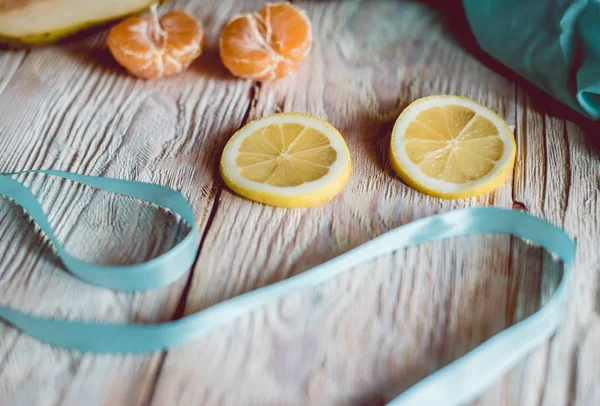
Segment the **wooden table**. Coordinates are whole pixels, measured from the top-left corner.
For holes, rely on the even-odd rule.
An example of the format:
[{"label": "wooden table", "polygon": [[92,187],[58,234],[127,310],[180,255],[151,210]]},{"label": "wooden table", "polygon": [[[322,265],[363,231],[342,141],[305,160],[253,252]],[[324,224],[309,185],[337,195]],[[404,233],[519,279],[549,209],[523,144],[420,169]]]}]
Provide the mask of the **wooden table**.
[{"label": "wooden table", "polygon": [[[232,78],[220,63],[216,46],[220,28],[234,14],[259,8],[264,1],[174,1],[165,8],[184,9],[203,20],[208,38],[204,55],[184,74],[153,82],[134,79],[113,62],[104,44],[106,30],[96,31],[59,45],[33,50],[0,51],[0,171],[47,168],[160,183],[181,190],[194,207],[200,240],[197,261],[188,276],[163,289],[132,295],[88,286],[65,272],[48,244],[20,208],[5,199],[0,202],[0,302],[33,313],[91,320],[153,322],[175,319],[231,297],[297,274],[413,219],[462,207],[487,205],[524,210],[562,227],[578,241],[578,255],[566,318],[558,334],[534,352],[477,400],[476,405],[600,405],[600,303],[598,249],[600,238],[600,161],[591,141],[599,132],[587,134],[576,124],[537,110],[524,89],[484,66],[455,40],[437,13],[422,3],[395,1],[297,1],[314,23],[315,41],[312,53],[296,75],[275,83],[255,83]],[[51,348],[0,322],[0,405],[343,405],[380,404],[498,332],[535,311],[555,286],[560,267],[542,250],[511,237],[489,236],[456,239],[407,249],[369,263],[317,289],[293,295],[181,348],[147,355],[91,355]],[[398,114],[416,97],[442,93],[465,95],[496,110],[514,129],[519,151],[513,176],[494,193],[470,200],[446,201],[422,195],[404,185],[392,172],[387,157],[390,130]],[[248,121],[278,111],[301,111],[329,120],[346,138],[355,164],[349,184],[333,202],[308,210],[288,210],[252,203],[224,188],[216,170],[222,147],[234,131]],[[139,262],[165,251],[186,232],[185,225],[172,215],[140,202],[38,176],[22,178],[42,201],[67,248],[81,258],[109,264]]]}]

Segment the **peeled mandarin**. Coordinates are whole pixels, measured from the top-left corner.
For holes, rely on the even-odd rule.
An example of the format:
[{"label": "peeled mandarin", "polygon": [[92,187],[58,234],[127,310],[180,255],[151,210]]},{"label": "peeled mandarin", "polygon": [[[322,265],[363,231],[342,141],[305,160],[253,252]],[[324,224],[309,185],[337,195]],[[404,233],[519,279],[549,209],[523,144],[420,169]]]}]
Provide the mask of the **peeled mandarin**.
[{"label": "peeled mandarin", "polygon": [[201,23],[187,13],[179,11],[168,12],[159,19],[156,12],[156,7],[152,7],[152,17],[131,17],[116,25],[110,32],[107,39],[108,46],[115,59],[132,74],[138,77],[146,79],[155,79],[176,74],[188,68],[192,61],[201,54],[204,37],[204,31]]},{"label": "peeled mandarin", "polygon": [[313,39],[311,23],[303,11],[288,3],[268,4],[262,9],[254,13],[248,13],[236,16],[227,23],[220,36],[219,48],[222,61],[232,74],[241,78],[259,81],[268,81],[282,78],[297,70],[299,65],[306,57],[310,51]]}]

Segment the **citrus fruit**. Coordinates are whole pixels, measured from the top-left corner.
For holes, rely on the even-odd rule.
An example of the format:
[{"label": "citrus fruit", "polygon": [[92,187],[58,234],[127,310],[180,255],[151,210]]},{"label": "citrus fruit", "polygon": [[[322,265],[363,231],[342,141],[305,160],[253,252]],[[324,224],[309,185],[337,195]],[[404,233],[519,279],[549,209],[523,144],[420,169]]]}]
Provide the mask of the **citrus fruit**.
[{"label": "citrus fruit", "polygon": [[409,185],[421,192],[438,197],[452,199],[473,197],[493,190],[502,184],[513,168],[516,151],[514,135],[502,118],[491,110],[469,99],[456,96],[432,96],[416,100],[406,108],[397,120],[392,132],[390,156],[393,167],[400,177]]},{"label": "citrus fruit", "polygon": [[249,199],[270,205],[286,207],[309,207],[328,201],[341,191],[348,179],[351,171],[351,160],[349,151],[341,134],[330,124],[317,118],[297,113],[280,113],[249,123],[234,134],[225,147],[220,164],[221,174],[225,182],[232,190]]},{"label": "citrus fruit", "polygon": [[136,76],[147,79],[153,79],[176,74],[184,70],[201,54],[204,36],[203,27],[195,18],[184,12],[176,11],[166,13],[159,20],[156,10],[156,6],[152,6],[152,17],[131,17],[120,23],[111,30],[107,39],[108,46],[115,59],[131,73]]},{"label": "citrus fruit", "polygon": [[49,43],[90,27],[143,11],[149,8],[157,0],[113,0],[91,1],[56,0],[0,0],[0,43],[21,46],[35,46]]},{"label": "citrus fruit", "polygon": [[227,23],[220,36],[219,48],[222,61],[232,74],[241,78],[259,81],[267,81],[282,78],[292,72],[296,71],[300,62],[305,59],[310,51],[313,37],[311,23],[303,11],[288,3],[268,4],[262,9],[254,13],[248,13],[236,16]]}]

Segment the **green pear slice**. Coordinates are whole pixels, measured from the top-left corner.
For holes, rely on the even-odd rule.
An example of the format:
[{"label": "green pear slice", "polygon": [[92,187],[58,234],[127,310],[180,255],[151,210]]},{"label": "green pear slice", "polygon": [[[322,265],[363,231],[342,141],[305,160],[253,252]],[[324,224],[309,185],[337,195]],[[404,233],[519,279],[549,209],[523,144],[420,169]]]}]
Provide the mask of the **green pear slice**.
[{"label": "green pear slice", "polygon": [[0,0],[0,43],[12,45],[39,45],[53,41],[89,27],[108,21],[144,11],[158,0]]}]

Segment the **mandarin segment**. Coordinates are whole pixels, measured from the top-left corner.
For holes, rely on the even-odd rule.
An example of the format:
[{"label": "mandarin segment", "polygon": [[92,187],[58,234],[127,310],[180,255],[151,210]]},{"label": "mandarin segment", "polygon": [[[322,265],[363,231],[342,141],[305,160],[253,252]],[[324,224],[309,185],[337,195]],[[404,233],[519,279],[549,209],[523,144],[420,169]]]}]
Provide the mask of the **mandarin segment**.
[{"label": "mandarin segment", "polygon": [[114,58],[133,75],[146,79],[155,79],[176,74],[188,68],[192,61],[201,54],[204,37],[204,31],[202,25],[195,18],[184,12],[178,11],[168,12],[159,19],[156,13],[156,8],[152,7],[153,17],[132,17],[127,19],[114,27],[110,32],[107,39],[108,46]]},{"label": "mandarin segment", "polygon": [[270,71],[275,63],[271,52],[264,47],[260,46],[256,39],[258,35],[254,26],[251,13],[235,17],[225,26],[221,34],[219,43],[219,47],[221,58],[225,66],[236,76],[248,79],[256,79]]},{"label": "mandarin segment", "polygon": [[222,61],[232,74],[238,77],[251,80],[266,81],[282,78],[297,70],[299,63],[309,54],[312,43],[312,27],[310,22],[303,11],[288,3],[268,4],[262,9],[254,13],[249,13],[237,16],[228,22],[221,33],[219,44],[219,48]]}]

